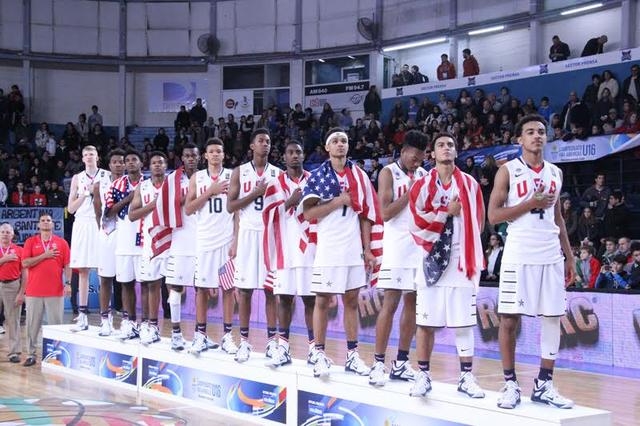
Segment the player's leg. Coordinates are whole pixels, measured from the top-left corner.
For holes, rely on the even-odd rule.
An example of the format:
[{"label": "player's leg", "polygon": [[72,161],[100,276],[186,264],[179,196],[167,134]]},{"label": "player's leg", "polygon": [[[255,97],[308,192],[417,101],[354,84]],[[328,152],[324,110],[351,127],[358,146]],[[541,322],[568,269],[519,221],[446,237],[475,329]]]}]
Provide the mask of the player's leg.
[{"label": "player's leg", "polygon": [[265,314],[267,322],[267,346],[265,351],[265,355],[267,358],[271,358],[276,350],[278,345],[277,324],[278,309],[277,298],[272,289],[268,289],[264,288],[265,302]]},{"label": "player's leg", "polygon": [[111,277],[106,277],[100,276],[100,284],[99,297],[100,305],[101,325],[99,333],[100,336],[109,336],[112,332],[112,319],[110,303],[113,289],[112,284],[115,278]]},{"label": "player's leg", "polygon": [[326,334],[328,321],[328,311],[331,304],[331,300],[334,295],[329,293],[316,293],[313,315],[313,327],[315,335],[315,346],[318,353],[317,361],[314,366],[314,376],[324,378],[329,376],[330,370],[330,362],[325,353]]},{"label": "player's leg", "polygon": [[315,342],[315,338],[313,324],[313,320],[315,301],[315,296],[301,296],[304,306],[304,314],[305,324],[307,328],[308,336],[308,342],[309,348],[307,360],[309,364],[314,364],[316,357]]},{"label": "player's leg", "polygon": [[402,294],[401,290],[386,288],[384,292],[382,309],[379,313],[376,323],[375,348],[374,351],[374,364],[370,372],[369,384],[377,386],[382,386],[386,383],[388,371],[385,366],[385,359],[389,336],[391,331],[393,318],[398,306]]},{"label": "player's leg", "polygon": [[161,278],[150,281],[144,283],[147,288],[147,295],[148,317],[147,327],[141,331],[141,343],[146,345],[160,341],[160,338],[158,324],[158,317],[161,295],[161,291],[162,279]]},{"label": "player's leg", "polygon": [[446,326],[445,295],[445,288],[434,286],[429,287],[425,286],[419,286],[416,295],[416,322],[417,326],[416,335],[416,356],[418,363],[419,370],[416,374],[414,383],[410,391],[410,395],[420,397],[424,396],[431,390],[430,359],[433,351],[435,330]]},{"label": "player's leg", "polygon": [[353,372],[359,375],[369,375],[370,369],[360,357],[358,351],[358,340],[359,326],[358,307],[360,287],[346,290],[342,297],[344,310],[343,319],[344,328],[347,340],[347,356],[345,366],[345,371]]},{"label": "player's leg", "polygon": [[239,320],[241,341],[239,349],[235,357],[236,361],[240,362],[244,362],[248,360],[250,354],[251,348],[248,341],[249,337],[249,327],[251,312],[251,306],[253,291],[251,288],[238,288]]},{"label": "player's leg", "polygon": [[193,341],[189,351],[194,355],[199,355],[202,351],[206,351],[208,348],[206,342],[206,333],[207,315],[210,292],[218,290],[214,289],[197,286],[196,289],[196,321]]},{"label": "player's leg", "polygon": [[77,268],[78,272],[78,307],[79,313],[77,318],[75,319],[76,323],[70,330],[75,332],[88,330],[88,306],[87,308],[88,300],[89,276],[90,268]]},{"label": "player's leg", "polygon": [[178,285],[167,284],[168,292],[167,303],[169,306],[171,326],[172,327],[171,344],[172,350],[180,351],[184,349],[186,343],[182,335],[181,328],[181,302],[183,293],[185,287]]},{"label": "player's leg", "polygon": [[233,354],[237,353],[238,348],[233,339],[232,330],[233,322],[234,306],[236,302],[236,293],[235,288],[224,290],[222,290],[223,318],[223,337],[221,341],[221,347],[226,353]]},{"label": "player's leg", "polygon": [[120,339],[131,339],[139,336],[138,328],[136,324],[137,319],[136,312],[136,304],[135,281],[130,281],[121,283],[122,293],[122,302],[123,306],[122,313],[122,319],[120,327]]},{"label": "player's leg", "polygon": [[502,394],[498,400],[498,406],[501,408],[511,409],[520,403],[520,391],[515,370],[515,360],[516,334],[520,321],[520,315],[508,314],[500,314],[500,322],[498,335],[502,366],[504,375],[505,385],[502,390]]},{"label": "player's leg", "polygon": [[289,338],[290,334],[290,327],[292,319],[292,311],[294,296],[289,294],[279,294],[276,296],[278,302],[277,311],[279,328],[278,329],[278,347],[271,355],[270,359],[267,363],[268,366],[273,367],[277,367],[289,364],[292,362],[290,352]]}]

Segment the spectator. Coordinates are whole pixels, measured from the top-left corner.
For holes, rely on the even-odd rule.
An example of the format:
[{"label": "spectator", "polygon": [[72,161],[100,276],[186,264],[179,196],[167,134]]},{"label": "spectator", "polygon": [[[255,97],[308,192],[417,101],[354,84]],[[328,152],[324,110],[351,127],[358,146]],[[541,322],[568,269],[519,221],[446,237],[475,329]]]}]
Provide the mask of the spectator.
[{"label": "spectator", "polygon": [[46,195],[41,192],[41,186],[37,184],[34,187],[34,192],[29,195],[29,206],[34,207],[40,207],[47,206],[47,200]]},{"label": "spectator", "polygon": [[[475,57],[471,53],[470,49],[466,48],[462,51],[463,55],[463,77],[474,76],[480,73],[479,65]],[[454,74],[455,77],[455,71]]]},{"label": "spectator", "polygon": [[558,35],[554,35],[552,38],[552,45],[550,49],[549,57],[553,63],[554,62],[563,61],[569,58],[570,54],[570,50],[569,45],[561,41]]},{"label": "spectator", "polygon": [[414,77],[409,68],[409,64],[404,64],[399,75],[400,80],[402,86],[405,86],[414,84]]},{"label": "spectator", "polygon": [[577,236],[578,219],[576,211],[572,209],[572,204],[571,199],[569,193],[564,193],[560,195],[561,205],[561,214],[565,222],[567,233],[569,240],[572,245],[576,245],[578,241]]},{"label": "spectator", "polygon": [[441,54],[441,64],[437,68],[437,79],[439,80],[456,79],[456,72],[455,67],[448,59],[448,54]]},{"label": "spectator", "polygon": [[640,133],[640,122],[638,119],[638,112],[634,112],[629,115],[629,119],[628,123],[623,122],[622,126],[615,129],[615,133],[624,134],[622,133],[635,134]]},{"label": "spectator", "polygon": [[607,35],[602,35],[602,36],[594,38],[589,39],[586,44],[581,54],[581,57],[584,57],[603,53],[603,48],[604,44],[608,41]]},{"label": "spectator", "polygon": [[28,206],[29,200],[29,195],[26,193],[24,183],[22,182],[17,182],[15,189],[11,196],[11,207],[24,207]]},{"label": "spectator", "polygon": [[88,144],[88,136],[90,132],[90,128],[87,122],[86,114],[82,113],[78,116],[78,121],[75,127],[78,133],[80,140],[80,144]]},{"label": "spectator", "polygon": [[633,258],[633,262],[630,268],[628,284],[631,289],[640,289],[640,244],[635,243],[631,248]]},{"label": "spectator", "polygon": [[47,205],[50,207],[66,207],[68,200],[68,196],[60,186],[56,180],[51,181],[51,190],[47,194]]},{"label": "spectator", "polygon": [[597,219],[601,219],[604,217],[604,213],[607,207],[611,193],[611,189],[605,185],[605,177],[604,173],[597,173],[594,180],[594,184],[590,187],[586,189],[582,195],[580,205],[583,207],[591,207]]},{"label": "spectator", "polygon": [[610,237],[619,238],[623,236],[627,233],[628,226],[630,222],[630,212],[624,201],[623,193],[619,190],[614,190],[609,197],[607,208],[604,213],[604,218],[603,222],[604,230],[604,234]]},{"label": "spectator", "polygon": [[[340,127],[344,129],[350,129],[353,125],[353,119],[351,116],[349,109],[345,108],[343,108],[340,113],[339,116],[338,121],[339,127]],[[297,133],[297,127],[296,129],[296,135]],[[291,136],[295,138],[295,135]],[[293,123],[292,119],[291,122]]]},{"label": "spectator", "polygon": [[175,121],[174,119],[174,127],[177,133],[181,128],[185,129],[190,127],[191,122],[189,114],[186,110],[186,108],[184,105],[180,105]]},{"label": "spectator", "polygon": [[65,140],[67,145],[71,149],[78,149],[81,145],[82,141],[80,140],[82,139],[76,128],[72,122],[67,122],[66,126],[61,138]]},{"label": "spectator", "polygon": [[416,64],[411,67],[411,72],[413,80],[413,84],[419,84],[428,83],[429,81],[428,77],[420,72],[419,68]]},{"label": "spectator", "polygon": [[378,180],[379,174],[383,167],[380,164],[377,158],[373,158],[371,161],[371,169],[368,174],[371,181],[377,192],[378,189]]},{"label": "spectator", "polygon": [[553,110],[549,104],[549,99],[547,96],[543,96],[540,101],[540,105],[538,108],[538,114],[539,114],[543,117],[544,117],[547,122],[550,123],[551,119],[551,115],[553,112]]},{"label": "spectator", "polygon": [[626,263],[626,258],[621,255],[614,256],[610,265],[603,265],[601,268],[595,284],[595,288],[602,289],[629,289],[628,277],[627,273],[623,269]]},{"label": "spectator", "polygon": [[605,70],[603,73],[603,79],[599,86],[598,93],[598,99],[602,98],[602,93],[604,89],[609,89],[610,94],[613,101],[615,101],[618,95],[619,89],[619,85],[617,81],[610,70]]},{"label": "spectator", "polygon": [[617,252],[617,248],[616,239],[611,237],[607,237],[604,241],[604,249],[599,257],[602,264],[607,265],[611,264],[612,261]]},{"label": "spectator", "polygon": [[325,103],[323,107],[323,109],[319,119],[319,124],[322,129],[327,129],[330,127],[335,114],[330,104],[329,103]]},{"label": "spectator", "polygon": [[166,134],[164,128],[160,127],[157,132],[153,140],[154,149],[166,153],[168,149],[170,141],[168,136]]},{"label": "spectator", "polygon": [[92,131],[89,135],[89,144],[95,146],[102,157],[105,157],[106,153],[108,149],[108,139],[107,135],[103,132],[103,128],[101,124],[96,123]]},{"label": "spectator", "polygon": [[88,118],[88,123],[89,129],[94,129],[96,124],[99,124],[102,128],[103,124],[103,119],[102,115],[98,112],[98,106],[94,105],[91,107],[92,113]]},{"label": "spectator", "polygon": [[17,123],[14,129],[15,139],[16,141],[25,140],[30,143],[33,141],[33,136],[32,132],[31,127],[26,116],[22,115],[20,119],[19,123]]},{"label": "spectator", "polygon": [[578,259],[576,259],[576,269],[575,286],[578,288],[595,288],[596,280],[601,269],[601,263],[595,258],[593,246],[582,246],[579,251],[580,253]]},{"label": "spectator", "polygon": [[8,195],[9,197],[8,189],[6,185],[3,180],[0,180],[0,207],[4,207],[7,205]]},{"label": "spectator", "polygon": [[610,90],[606,87],[602,92],[600,97],[597,101],[593,109],[593,121],[602,124],[609,121],[608,113],[613,109],[615,110],[615,106],[613,100],[610,95]]},{"label": "spectator", "polygon": [[42,122],[39,128],[36,132],[34,141],[37,152],[43,152],[49,139],[49,130],[48,123]]},{"label": "spectator", "polygon": [[620,254],[624,255],[627,259],[626,263],[630,263],[632,260],[631,241],[629,237],[623,236],[618,239],[618,243],[617,250],[616,254]]},{"label": "spectator", "polygon": [[485,256],[487,268],[481,272],[481,280],[495,282],[499,281],[500,270],[503,251],[503,241],[501,236],[497,233],[490,233],[489,242],[487,250],[485,252]]},{"label": "spectator", "polygon": [[622,93],[623,99],[633,99],[634,104],[640,103],[640,67],[637,63],[631,66],[631,75],[623,81],[623,86]]},{"label": "spectator", "polygon": [[[189,117],[190,121],[198,123],[198,126],[202,127],[207,118],[207,110],[203,107],[201,98],[197,98],[196,103],[189,112]],[[188,125],[185,127],[189,127]]]},{"label": "spectator", "polygon": [[599,89],[601,81],[601,76],[598,74],[593,74],[591,78],[593,82],[586,87],[583,95],[582,100],[591,110],[593,110],[600,97],[599,94]]}]

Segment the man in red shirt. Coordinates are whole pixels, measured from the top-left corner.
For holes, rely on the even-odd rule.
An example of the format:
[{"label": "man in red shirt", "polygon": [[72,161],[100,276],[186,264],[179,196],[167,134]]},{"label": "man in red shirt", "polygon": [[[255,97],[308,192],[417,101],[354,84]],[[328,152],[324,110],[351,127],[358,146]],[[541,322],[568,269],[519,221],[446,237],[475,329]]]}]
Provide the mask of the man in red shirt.
[{"label": "man in red shirt", "polygon": [[449,61],[447,54],[441,54],[441,64],[437,68],[437,76],[438,80],[442,80],[455,79],[456,77],[456,70],[454,64]]},{"label": "man in red shirt", "polygon": [[61,324],[63,320],[63,297],[70,294],[70,287],[69,280],[71,276],[69,246],[65,240],[53,234],[53,220],[51,215],[45,213],[40,216],[38,227],[39,226],[40,233],[26,240],[23,251],[23,267],[28,270],[26,287],[27,335],[27,344],[28,356],[23,365],[27,367],[36,364],[36,347],[40,330],[42,326],[43,315],[46,311],[48,325]]},{"label": "man in red shirt", "polygon": [[4,324],[8,339],[9,361],[13,363],[20,363],[21,344],[20,321],[20,308],[24,300],[24,276],[21,263],[22,257],[22,248],[12,243],[14,235],[13,227],[9,223],[5,223],[0,226],[0,295],[4,309],[5,320]]}]

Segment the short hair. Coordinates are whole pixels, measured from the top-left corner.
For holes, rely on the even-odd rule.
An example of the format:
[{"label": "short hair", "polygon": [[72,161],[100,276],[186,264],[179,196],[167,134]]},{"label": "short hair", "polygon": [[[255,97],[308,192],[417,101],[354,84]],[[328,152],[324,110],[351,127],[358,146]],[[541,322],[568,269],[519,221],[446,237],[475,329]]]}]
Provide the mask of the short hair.
[{"label": "short hair", "polygon": [[344,129],[340,127],[334,127],[330,129],[329,129],[326,134],[324,139],[325,141],[325,146],[327,142],[334,133],[346,133]]},{"label": "short hair", "polygon": [[139,151],[138,151],[134,149],[129,149],[125,151],[125,158],[131,155],[135,155],[142,163],[143,159],[142,156]]},{"label": "short hair", "polygon": [[549,102],[549,98],[547,96],[543,96],[541,99],[541,101],[544,101]]},{"label": "short hair", "polygon": [[98,109],[98,106],[96,105],[92,105],[91,109],[95,109],[93,108]]},{"label": "short hair", "polygon": [[467,54],[471,54],[471,52],[469,48],[464,48],[462,52]]},{"label": "short hair", "polygon": [[423,132],[416,130],[411,130],[406,132],[404,136],[403,147],[412,147],[422,151],[426,150],[428,143],[428,137]]},{"label": "short hair", "polygon": [[611,196],[618,200],[622,200],[622,199],[624,196],[622,191],[618,189],[611,191]]},{"label": "short hair", "polygon": [[182,150],[187,149],[198,149],[198,146],[192,142],[187,142],[182,148]]},{"label": "short hair", "polygon": [[257,136],[262,134],[266,135],[270,137],[270,133],[268,129],[264,128],[257,128],[251,133],[250,140],[250,141],[252,144]]},{"label": "short hair", "polygon": [[613,237],[609,237],[605,238],[605,243],[608,242],[610,242],[614,244],[615,245],[617,245],[617,240]]},{"label": "short hair", "polygon": [[285,145],[284,147],[285,151],[291,145],[296,145],[300,147],[301,148],[303,148],[303,146],[301,142],[299,140],[295,139],[290,139]]},{"label": "short hair", "polygon": [[108,157],[109,162],[111,161],[112,157],[117,156],[122,156],[124,159],[125,155],[126,155],[124,150],[120,148],[115,148],[109,152],[107,157]]},{"label": "short hair", "polygon": [[149,160],[150,160],[154,157],[158,157],[156,156],[162,157],[165,161],[166,163],[167,159],[167,155],[164,152],[160,151],[151,151],[149,155]]},{"label": "short hair", "polygon": [[630,250],[633,254],[634,251],[640,251],[640,242],[636,241],[633,241],[630,246]]},{"label": "short hair", "polygon": [[612,262],[615,262],[624,265],[627,263],[627,256],[626,256],[623,254],[617,254],[612,258]]},{"label": "short hair", "polygon": [[212,138],[207,139],[205,146],[205,152],[209,145],[218,145],[224,147],[224,143],[221,139],[216,137],[212,137]]},{"label": "short hair", "polygon": [[52,214],[47,211],[41,211],[41,212],[38,217],[39,221],[42,217],[49,216],[52,220],[53,218]]},{"label": "short hair", "polygon": [[552,40],[560,40],[558,35],[554,35],[552,38]]},{"label": "short hair", "polygon": [[98,151],[96,147],[92,145],[87,145],[82,148],[82,153],[87,152],[94,152],[98,153]]},{"label": "short hair", "polygon": [[593,256],[595,253],[595,248],[594,250],[593,246],[587,245],[583,245],[579,247],[580,252],[582,250],[586,250],[589,254]]},{"label": "short hair", "polygon": [[450,138],[455,142],[457,142],[457,140],[456,136],[451,133],[446,131],[442,131],[434,135],[433,140],[434,145],[435,147],[435,143],[439,138],[444,137]]},{"label": "short hair", "polygon": [[523,126],[528,123],[533,122],[539,122],[543,124],[546,129],[548,124],[546,120],[541,115],[537,114],[527,114],[523,118],[519,120],[515,127],[515,136],[519,138],[522,134]]},{"label": "short hair", "polygon": [[445,57],[443,58],[448,58],[448,54],[444,53],[441,55],[441,58]]}]

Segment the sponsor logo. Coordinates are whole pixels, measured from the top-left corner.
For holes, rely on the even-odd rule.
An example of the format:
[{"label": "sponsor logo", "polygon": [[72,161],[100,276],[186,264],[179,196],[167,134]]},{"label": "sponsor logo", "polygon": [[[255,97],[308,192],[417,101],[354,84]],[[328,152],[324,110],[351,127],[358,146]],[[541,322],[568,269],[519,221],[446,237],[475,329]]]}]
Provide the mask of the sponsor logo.
[{"label": "sponsor logo", "polygon": [[476,80],[475,76],[473,77],[469,77],[468,80],[467,85],[470,86],[475,86],[476,84]]},{"label": "sponsor logo", "polygon": [[541,64],[539,68],[539,74],[548,74],[549,70],[548,69],[548,64]]},{"label": "sponsor logo", "polygon": [[621,61],[628,61],[632,60],[632,55],[631,50],[622,50],[621,53]]}]

